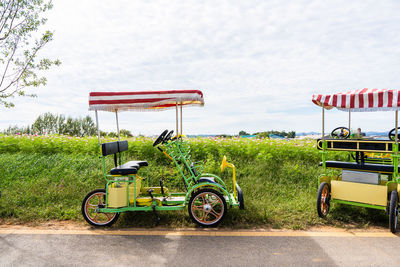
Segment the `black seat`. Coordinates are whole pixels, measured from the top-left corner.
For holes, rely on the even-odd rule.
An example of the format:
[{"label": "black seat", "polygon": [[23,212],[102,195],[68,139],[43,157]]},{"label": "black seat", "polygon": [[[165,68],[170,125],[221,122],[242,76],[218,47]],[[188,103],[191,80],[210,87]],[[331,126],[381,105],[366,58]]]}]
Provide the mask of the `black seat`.
[{"label": "black seat", "polygon": [[129,165],[138,165],[140,167],[148,166],[148,162],[146,161],[130,161],[124,164],[124,165],[128,164]]},{"label": "black seat", "polygon": [[[337,168],[355,170],[361,170],[375,172],[383,172],[390,173],[394,172],[394,166],[392,165],[379,164],[365,163],[350,162],[332,161],[326,161],[326,167],[331,168]],[[320,162],[318,166],[322,166],[322,162]]]},{"label": "black seat", "polygon": [[[127,151],[128,149],[128,143],[125,139],[125,141],[118,141],[106,143],[103,143],[101,149],[103,157],[104,156],[110,155],[114,155],[114,162],[115,168],[111,169],[110,174],[113,175],[125,175],[136,174],[140,168],[140,167],[144,166],[148,166],[148,162],[146,161],[130,161],[125,163],[125,164],[119,165],[118,164],[118,160],[119,158],[119,163],[121,164],[121,152]],[[116,155],[119,154],[119,157]]]},{"label": "black seat", "polygon": [[113,175],[126,175],[135,174],[137,173],[140,166],[136,164],[128,164],[129,162],[122,165],[116,167],[112,169],[111,168],[110,174]]}]

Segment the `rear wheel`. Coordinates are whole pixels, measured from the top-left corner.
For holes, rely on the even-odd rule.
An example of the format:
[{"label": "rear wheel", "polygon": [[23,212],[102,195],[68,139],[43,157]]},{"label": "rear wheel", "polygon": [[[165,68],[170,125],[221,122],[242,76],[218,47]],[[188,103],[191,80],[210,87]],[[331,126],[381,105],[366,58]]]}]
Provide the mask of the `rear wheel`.
[{"label": "rear wheel", "polygon": [[391,194],[389,212],[389,226],[392,233],[396,233],[397,231],[398,212],[398,195],[397,191],[392,191]]},{"label": "rear wheel", "polygon": [[330,206],[330,188],[328,183],[324,182],[320,184],[320,185],[317,196],[317,210],[319,217],[324,218],[328,214]]},{"label": "rear wheel", "polygon": [[227,207],[225,199],[222,194],[217,191],[213,189],[201,189],[193,194],[189,202],[188,211],[190,216],[193,221],[201,226],[206,227],[212,227],[218,225],[223,219],[227,211]]},{"label": "rear wheel", "polygon": [[90,224],[94,226],[110,226],[116,222],[119,216],[119,213],[103,213],[97,212],[98,208],[105,208],[106,189],[96,189],[87,194],[83,201],[82,206],[82,214],[86,221]]}]

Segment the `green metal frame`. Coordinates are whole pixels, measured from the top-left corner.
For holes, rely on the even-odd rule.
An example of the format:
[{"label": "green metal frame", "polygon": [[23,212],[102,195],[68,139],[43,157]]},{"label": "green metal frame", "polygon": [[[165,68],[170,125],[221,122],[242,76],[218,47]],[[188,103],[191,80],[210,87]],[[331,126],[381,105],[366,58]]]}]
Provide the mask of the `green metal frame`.
[{"label": "green metal frame", "polygon": [[[105,208],[99,208],[98,212],[106,213],[107,212],[112,213],[128,211],[144,211],[163,210],[180,210],[185,209],[193,192],[200,188],[212,188],[218,190],[224,195],[227,202],[230,206],[239,206],[237,197],[232,193],[228,192],[225,182],[218,176],[214,174],[202,173],[203,167],[198,161],[195,166],[196,174],[191,167],[192,163],[189,144],[179,137],[165,144],[164,145],[167,154],[175,164],[184,182],[187,193],[170,193],[169,196],[174,197],[184,197],[184,200],[169,200],[166,198],[160,201],[155,198],[160,197],[164,197],[160,194],[153,194],[154,199],[150,205],[146,206],[138,206],[136,203],[136,189],[137,191],[136,179],[137,175],[114,176],[107,174],[105,160],[105,156],[101,156],[104,179],[106,180],[106,204]],[[127,183],[127,206],[118,208],[108,208],[108,187],[113,183]],[[133,204],[130,204],[129,191],[129,184],[134,183],[134,199]],[[201,177],[211,177],[215,179],[216,183],[206,182],[197,183]],[[126,180],[122,180],[119,178],[126,178]],[[101,145],[99,145],[101,155]]]},{"label": "green metal frame", "polygon": [[[392,180],[387,182],[386,184],[389,193],[389,186],[392,184],[396,184],[396,188],[400,182],[400,178],[398,170],[398,167],[400,155],[398,154],[399,150],[399,143],[395,142],[392,146],[392,150],[391,161],[394,167],[394,171],[392,175]],[[387,208],[386,206],[382,206],[363,203],[348,201],[337,199],[332,198],[331,201],[337,203],[369,208],[377,209],[382,210],[386,210]],[[328,172],[326,165],[326,156],[328,152],[327,145],[327,141],[323,139],[322,145],[322,149],[320,152],[322,156],[322,161],[323,173],[318,180],[320,185],[322,176],[332,177],[331,173]],[[329,180],[333,180],[332,178]]]}]

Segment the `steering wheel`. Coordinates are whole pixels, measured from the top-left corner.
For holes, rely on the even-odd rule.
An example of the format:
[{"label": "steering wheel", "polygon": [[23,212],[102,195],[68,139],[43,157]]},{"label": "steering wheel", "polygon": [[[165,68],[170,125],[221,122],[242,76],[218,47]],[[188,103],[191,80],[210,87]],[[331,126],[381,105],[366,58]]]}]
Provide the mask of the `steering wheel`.
[{"label": "steering wheel", "polygon": [[158,138],[154,141],[153,146],[154,147],[161,143],[164,139],[165,136],[168,132],[168,130],[166,130],[162,132]]},{"label": "steering wheel", "polygon": [[331,136],[332,138],[341,139],[347,139],[350,135],[350,130],[348,128],[344,127],[338,127],[333,130],[332,129]]},{"label": "steering wheel", "polygon": [[164,138],[162,142],[163,144],[167,142],[171,139],[172,135],[174,132],[174,130],[171,130]]},{"label": "steering wheel", "polygon": [[[388,134],[389,139],[394,141],[395,139],[395,128],[393,128]],[[400,137],[400,127],[398,127],[398,137]]]}]

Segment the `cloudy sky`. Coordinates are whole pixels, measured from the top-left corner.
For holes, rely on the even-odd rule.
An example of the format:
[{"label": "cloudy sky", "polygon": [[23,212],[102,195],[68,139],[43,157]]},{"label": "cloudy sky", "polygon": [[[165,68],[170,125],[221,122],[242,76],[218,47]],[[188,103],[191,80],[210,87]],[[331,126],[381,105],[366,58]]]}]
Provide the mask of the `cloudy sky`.
[{"label": "cloudy sky", "polygon": [[[270,129],[302,132],[321,131],[321,110],[311,102],[312,94],[339,92],[363,88],[383,88],[400,89],[400,1],[269,1],[265,0],[225,1],[161,1],[143,1],[53,0],[54,8],[47,13],[48,22],[42,30],[49,29],[55,31],[55,39],[44,48],[41,55],[62,60],[62,65],[46,72],[48,86],[32,89],[38,98],[14,98],[15,107],[11,109],[0,108],[0,129],[7,128],[11,124],[21,126],[31,124],[37,116],[48,111],[75,117],[90,115],[94,118],[93,112],[88,112],[88,95],[90,91],[128,91],[182,89],[198,89],[204,92],[205,104],[203,108],[184,108],[184,133],[196,134],[237,133],[242,129],[251,133]],[[175,111],[153,113],[121,112],[121,128],[129,129],[135,134],[154,134],[175,126]],[[353,116],[354,126],[369,130],[387,131],[393,128],[393,114],[389,112],[377,113],[360,113]],[[347,114],[339,111],[328,111],[327,129],[347,125]],[[114,114],[102,112],[99,117],[101,130],[114,130]]]}]

